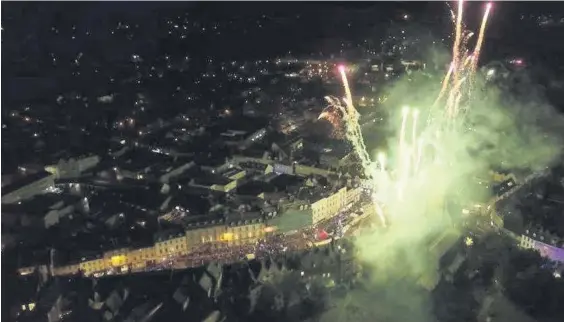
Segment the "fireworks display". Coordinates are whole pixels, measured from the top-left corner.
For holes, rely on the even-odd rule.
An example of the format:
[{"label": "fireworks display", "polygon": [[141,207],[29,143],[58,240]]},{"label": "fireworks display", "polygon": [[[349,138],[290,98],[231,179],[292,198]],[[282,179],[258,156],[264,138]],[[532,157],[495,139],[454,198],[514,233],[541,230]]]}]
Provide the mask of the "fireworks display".
[{"label": "fireworks display", "polygon": [[[541,100],[535,101],[533,106],[500,86],[486,80],[486,76],[479,73],[478,64],[486,37],[488,21],[493,9],[491,4],[485,5],[474,48],[469,49],[474,36],[464,25],[465,3],[461,0],[452,14],[454,27],[452,57],[445,74],[434,75],[432,70],[397,79],[386,91],[387,102],[379,106],[388,117],[385,129],[380,128],[368,136],[369,127],[363,127],[364,137],[359,124],[360,115],[354,104],[346,66],[338,66],[337,71],[343,87],[344,97],[326,96],[328,106],[320,117],[328,118],[339,116],[347,139],[360,162],[364,191],[370,196],[376,215],[377,227],[363,231],[354,240],[356,248],[355,259],[361,263],[370,276],[369,295],[356,295],[353,301],[371,303],[361,309],[372,313],[365,316],[383,316],[382,320],[434,321],[424,300],[410,291],[396,286],[405,285],[434,289],[440,279],[439,260],[460,238],[471,225],[480,225],[487,231],[496,231],[500,224],[499,217],[495,213],[492,170],[496,169],[538,172],[557,160],[561,152],[562,140],[561,119]],[[389,308],[398,303],[415,313],[413,319],[393,319],[389,317],[404,314]],[[385,295],[377,300],[371,294],[385,289]],[[377,145],[364,139],[377,137]],[[548,123],[555,124],[553,131],[549,129]]]},{"label": "fireworks display", "polygon": [[326,120],[331,124],[332,128],[331,136],[335,138],[343,138],[343,126],[341,121],[342,117],[341,112],[332,105],[330,105],[325,109],[323,110],[318,117],[318,120]]},{"label": "fireworks display", "polygon": [[[424,187],[433,179],[430,175],[439,167],[443,166],[449,157],[443,156],[433,159],[429,164],[423,163],[423,156],[426,141],[435,146],[440,145],[440,139],[448,137],[445,131],[458,131],[449,124],[459,116],[462,102],[468,102],[471,94],[471,86],[483,41],[491,4],[487,5],[475,50],[470,55],[466,45],[473,34],[464,29],[462,16],[464,5],[462,0],[458,4],[457,14],[453,19],[455,26],[455,38],[452,53],[452,62],[442,82],[441,89],[432,107],[425,110],[428,122],[419,122],[422,115],[419,109],[406,106],[402,107],[400,128],[396,148],[388,153],[380,152],[374,162],[367,150],[358,120],[359,114],[354,106],[345,66],[338,67],[345,93],[345,97],[341,100],[334,97],[325,97],[330,106],[319,117],[326,118],[333,124],[338,124],[333,118],[338,114],[342,115],[346,130],[346,136],[360,160],[366,179],[366,185],[372,191],[372,195],[382,226],[388,225],[384,210],[391,216],[395,215],[393,209],[405,201],[413,187]],[[444,106],[439,111],[437,106]],[[390,162],[389,157],[396,161]]]},{"label": "fireworks display", "polygon": [[[552,110],[544,110],[541,101],[532,108],[523,102],[515,101],[511,94],[487,82],[477,68],[492,8],[491,4],[486,4],[474,49],[468,50],[473,35],[463,24],[464,2],[460,0],[453,16],[454,30],[452,59],[444,75],[430,75],[428,71],[398,80],[387,91],[388,100],[380,107],[386,110],[388,126],[382,138],[384,149],[368,145],[359,123],[360,114],[355,107],[345,66],[338,66],[337,71],[343,86],[344,98],[326,97],[328,106],[320,116],[344,129],[344,135],[359,160],[363,179],[362,185],[372,202],[378,223],[375,229],[365,231],[355,239],[357,260],[370,266],[374,287],[388,289],[390,301],[402,302],[411,295],[388,288],[392,280],[411,281],[430,290],[437,281],[439,259],[463,233],[463,222],[480,222],[494,226],[494,214],[491,169],[528,169],[538,171],[558,159],[561,149],[563,130],[555,124],[560,120]],[[550,130],[549,123],[560,130]]]}]

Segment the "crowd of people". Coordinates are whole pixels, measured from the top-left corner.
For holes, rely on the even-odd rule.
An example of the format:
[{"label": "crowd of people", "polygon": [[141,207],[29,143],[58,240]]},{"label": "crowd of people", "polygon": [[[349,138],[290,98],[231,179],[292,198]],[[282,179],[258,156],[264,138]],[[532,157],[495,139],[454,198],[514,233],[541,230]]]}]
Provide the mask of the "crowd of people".
[{"label": "crowd of people", "polygon": [[178,257],[171,257],[150,266],[148,270],[161,270],[175,268],[179,269],[183,268],[198,267],[212,262],[223,263],[232,263],[246,259],[265,258],[272,256],[276,256],[288,252],[293,252],[310,248],[316,240],[315,229],[310,228],[302,231],[287,235],[283,234],[274,234],[256,243],[245,244],[236,246],[232,245],[224,247],[215,247],[211,244],[205,245],[187,255]]},{"label": "crowd of people", "polygon": [[310,249],[316,246],[316,243],[335,238],[337,239],[344,236],[345,231],[344,227],[356,216],[352,215],[361,210],[358,204],[351,207],[348,207],[338,214],[314,225],[290,232],[278,232],[274,231],[265,238],[255,243],[249,243],[241,245],[215,244],[206,244],[186,255],[165,258],[161,261],[152,263],[147,269],[151,271],[155,270],[178,269],[198,267],[210,263],[233,263],[244,260],[267,258]]}]

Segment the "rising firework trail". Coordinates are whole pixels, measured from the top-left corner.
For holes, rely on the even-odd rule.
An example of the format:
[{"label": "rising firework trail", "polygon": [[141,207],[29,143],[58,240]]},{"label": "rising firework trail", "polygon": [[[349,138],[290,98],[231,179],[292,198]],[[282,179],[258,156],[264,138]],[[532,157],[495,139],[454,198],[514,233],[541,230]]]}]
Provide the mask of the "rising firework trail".
[{"label": "rising firework trail", "polygon": [[448,88],[451,76],[453,74],[455,67],[456,69],[454,62],[451,62],[450,66],[442,82],[442,86],[440,91],[433,105],[435,105],[440,101],[447,89]]},{"label": "rising firework trail", "polygon": [[419,138],[417,142],[417,150],[415,158],[415,162],[414,169],[416,173],[419,171],[422,155],[423,150],[423,146],[424,142],[422,138]]},{"label": "rising firework trail", "polygon": [[461,58],[463,55],[461,48],[461,43],[464,44],[462,40],[462,32],[463,34],[462,24],[464,1],[460,0],[458,2],[458,7],[455,22],[456,20],[455,29],[455,39],[452,53],[453,57],[452,64],[454,67],[452,74],[452,83],[455,84],[454,88],[451,91],[447,100],[446,109],[447,116],[450,118],[455,118],[457,112],[454,105],[454,99],[457,95],[456,89],[456,84],[458,84],[460,75],[464,67],[461,63]]},{"label": "rising firework trail", "polygon": [[453,74],[453,79],[456,84],[458,77],[458,71],[460,60],[460,49],[462,33],[462,26],[463,8],[463,4],[464,4],[463,0],[459,0],[458,4],[458,8],[456,17],[455,36],[455,40],[453,48],[453,63],[455,67]]},{"label": "rising firework trail", "polygon": [[353,147],[357,153],[366,169],[371,167],[371,160],[366,148],[359,123],[358,122],[359,116],[358,112],[354,106],[351,92],[346,74],[346,70],[344,66],[340,65],[339,70],[346,95],[344,100],[346,108],[339,107],[344,111],[344,116],[347,126],[347,136],[353,145]]},{"label": "rising firework trail", "polygon": [[492,3],[487,3],[486,8],[481,24],[478,37],[477,43],[472,58],[473,56],[472,63],[472,73],[475,73],[479,59],[481,50],[483,43],[484,36],[486,28],[489,15],[492,7]]},{"label": "rising firework trail", "polygon": [[[346,69],[342,65],[338,67],[345,93],[345,98],[342,100],[346,103],[343,107],[339,100],[331,97],[326,97],[326,100],[335,108],[343,113],[343,117],[345,121],[347,139],[351,142],[353,149],[360,160],[368,181],[372,187],[376,186],[376,182],[378,177],[378,170],[373,164],[364,142],[360,126],[358,122],[359,116],[358,112],[354,106],[351,92],[346,74]],[[386,222],[383,211],[381,209],[377,204],[376,197],[373,193],[372,198],[375,205],[376,212],[380,219],[383,226],[386,226]],[[383,163],[379,166],[382,167]]]},{"label": "rising firework trail", "polygon": [[416,144],[417,140],[417,124],[419,112],[418,110],[414,110],[413,113],[413,117],[412,136],[412,144]]},{"label": "rising firework trail", "polygon": [[409,107],[404,107],[402,110],[402,119],[400,133],[399,146],[399,150],[402,155],[405,151],[406,131],[407,122],[409,115]]},{"label": "rising firework trail", "polygon": [[380,169],[383,174],[386,170],[386,157],[385,153],[381,152],[379,152],[377,158],[380,168]]},{"label": "rising firework trail", "polygon": [[[472,87],[481,49],[483,45],[485,31],[487,26],[488,17],[491,9],[491,2],[487,5],[481,25],[476,46],[472,53],[467,49],[467,43],[474,33],[463,30],[463,22],[464,0],[458,0],[458,7],[456,15],[451,11],[455,25],[455,39],[452,52],[453,57],[449,69],[442,82],[441,88],[433,106],[438,105],[446,95],[446,101],[444,107],[445,113],[448,119],[452,120],[456,118],[460,111],[461,102],[468,100],[472,90]],[[464,86],[466,82],[468,86]]]}]

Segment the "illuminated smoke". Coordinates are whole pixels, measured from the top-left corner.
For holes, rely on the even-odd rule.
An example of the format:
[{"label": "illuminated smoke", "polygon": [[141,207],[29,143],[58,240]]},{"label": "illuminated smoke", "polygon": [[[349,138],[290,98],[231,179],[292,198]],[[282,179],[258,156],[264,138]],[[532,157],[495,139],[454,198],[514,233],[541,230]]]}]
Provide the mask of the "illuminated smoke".
[{"label": "illuminated smoke", "polygon": [[[327,101],[341,113],[347,137],[360,160],[364,171],[363,186],[372,192],[372,199],[376,213],[383,225],[363,234],[356,239],[357,257],[371,276],[370,285],[366,295],[354,295],[352,302],[365,303],[360,309],[374,313],[363,321],[433,321],[427,306],[411,293],[394,287],[394,281],[406,281],[411,285],[419,285],[424,276],[437,276],[439,250],[434,249],[445,236],[460,236],[459,225],[464,212],[456,207],[472,206],[490,200],[491,194],[476,178],[488,185],[486,174],[493,168],[541,169],[553,161],[560,151],[560,137],[554,139],[536,127],[541,119],[557,119],[547,110],[544,116],[538,114],[543,105],[525,106],[519,102],[512,102],[509,108],[497,89],[482,83],[482,78],[474,75],[482,46],[489,12],[485,12],[475,50],[469,51],[466,47],[472,33],[463,30],[462,15],[464,2],[460,0],[454,21],[458,36],[450,65],[440,84],[433,87],[427,83],[411,81],[397,82],[388,94],[391,102],[397,101],[390,109],[390,122],[395,130],[385,151],[378,151],[373,157],[367,149],[358,122],[358,114],[353,103],[345,66],[338,67],[346,98],[326,97]],[[394,318],[404,313],[388,305],[402,302],[404,311],[411,310],[413,319]],[[373,295],[380,290],[386,290],[385,297],[379,300]],[[361,321],[357,319],[343,317],[338,320]],[[485,143],[492,144],[495,148],[482,148]],[[564,133],[559,126],[553,133]],[[418,102],[407,102],[412,96]],[[481,89],[473,94],[473,87]],[[489,216],[488,211],[478,215]],[[457,206],[451,209],[451,202]]]},{"label": "illuminated smoke", "polygon": [[463,6],[463,0],[459,0],[458,5],[458,9],[456,17],[455,34],[455,43],[454,41],[452,56],[453,54],[453,64],[455,68],[453,72],[453,79],[454,83],[458,82],[459,73],[460,59],[461,53],[460,48],[462,32],[462,28]]},{"label": "illuminated smoke", "polygon": [[[345,95],[342,101],[334,97],[325,97],[330,106],[319,117],[328,119],[333,124],[337,124],[333,119],[336,114],[328,111],[339,111],[342,115],[346,131],[345,136],[352,145],[355,153],[359,158],[365,175],[365,187],[372,191],[372,200],[383,227],[387,224],[385,212],[390,216],[405,215],[405,204],[412,201],[404,199],[410,194],[409,190],[430,184],[432,180],[437,180],[433,176],[442,165],[450,163],[451,150],[440,147],[452,143],[447,141],[451,135],[445,133],[455,130],[456,125],[451,122],[459,113],[460,105],[468,101],[470,93],[469,79],[474,71],[473,66],[479,54],[486,24],[483,22],[480,30],[479,45],[470,56],[466,47],[468,41],[473,34],[464,30],[462,17],[464,2],[459,0],[457,14],[454,18],[455,26],[455,40],[452,52],[453,58],[433,106],[440,104],[446,96],[442,115],[432,110],[427,110],[428,122],[420,124],[420,111],[406,106],[402,108],[398,143],[395,151],[380,152],[377,157],[377,162],[373,162],[366,147],[359,123],[359,114],[354,105],[345,66],[339,64],[338,71],[340,75]],[[442,204],[441,200],[446,192],[447,182],[432,182],[437,187],[437,193],[430,202]],[[424,143],[435,145],[434,158],[425,157]],[[390,168],[388,157],[395,159]],[[487,20],[488,10],[483,18]],[[448,151],[449,154],[442,154],[441,151]]]}]

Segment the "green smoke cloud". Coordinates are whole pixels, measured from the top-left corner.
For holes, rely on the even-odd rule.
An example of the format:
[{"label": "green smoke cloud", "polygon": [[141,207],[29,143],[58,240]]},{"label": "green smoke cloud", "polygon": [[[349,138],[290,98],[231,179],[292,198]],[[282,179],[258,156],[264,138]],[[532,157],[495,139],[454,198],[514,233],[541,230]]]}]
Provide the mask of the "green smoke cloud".
[{"label": "green smoke cloud", "polygon": [[[407,179],[402,199],[395,198],[395,186],[381,180],[377,190],[391,224],[386,229],[378,229],[362,235],[356,240],[358,259],[369,271],[370,280],[364,290],[350,293],[347,299],[338,300],[334,310],[344,310],[345,303],[360,303],[357,310],[366,310],[373,313],[367,321],[434,321],[425,292],[417,292],[426,279],[434,279],[437,273],[438,258],[429,248],[441,235],[460,235],[459,228],[461,207],[471,207],[492,197],[488,179],[490,169],[505,169],[526,172],[537,171],[548,166],[557,159],[561,152],[564,132],[563,120],[546,101],[530,81],[511,87],[516,94],[509,93],[507,86],[491,84],[480,71],[472,83],[468,82],[462,90],[470,94],[461,104],[463,108],[455,120],[445,120],[442,104],[432,106],[439,90],[442,73],[425,72],[405,76],[386,90],[388,98],[385,106],[379,107],[388,110],[387,132],[391,133],[386,147],[393,182],[397,182],[399,158],[398,144],[401,120],[401,108],[407,105],[420,111],[419,128],[416,135],[426,142],[419,171]],[[335,313],[324,317],[329,321],[339,315]],[[451,200],[460,207],[448,207]],[[362,317],[354,317],[353,321],[364,321]],[[407,132],[410,138],[412,130],[408,124]],[[345,316],[341,321],[351,320]]]}]

